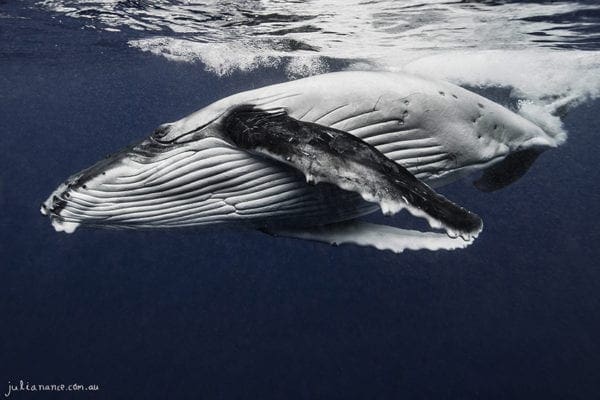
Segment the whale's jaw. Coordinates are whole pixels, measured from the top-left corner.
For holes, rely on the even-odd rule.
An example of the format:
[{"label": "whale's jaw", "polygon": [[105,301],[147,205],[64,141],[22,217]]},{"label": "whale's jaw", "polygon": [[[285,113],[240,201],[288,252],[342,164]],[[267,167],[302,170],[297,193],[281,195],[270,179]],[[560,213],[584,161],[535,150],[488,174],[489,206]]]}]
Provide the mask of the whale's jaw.
[{"label": "whale's jaw", "polygon": [[152,198],[159,199],[159,191],[150,189],[150,176],[154,173],[166,168],[187,153],[184,145],[175,146],[162,144],[153,135],[137,144],[125,148],[97,162],[91,166],[71,176],[64,182],[58,186],[41,206],[41,213],[49,217],[55,230],[72,233],[81,225],[116,228],[127,228],[129,224],[120,222],[118,216],[123,213],[128,204],[142,207],[143,202],[139,202],[144,196],[142,192],[149,193],[144,197],[147,201],[146,205],[150,207]]},{"label": "whale's jaw", "polygon": [[136,146],[130,146],[114,154],[108,156],[89,167],[71,176],[64,182],[57,187],[41,206],[40,210],[43,215],[49,217],[55,230],[67,233],[72,233],[82,224],[103,225],[103,221],[107,221],[111,217],[107,209],[112,200],[107,196],[109,184],[117,184],[118,179],[132,174],[140,167],[144,165],[141,158],[150,156],[148,149],[152,143],[149,139]]}]

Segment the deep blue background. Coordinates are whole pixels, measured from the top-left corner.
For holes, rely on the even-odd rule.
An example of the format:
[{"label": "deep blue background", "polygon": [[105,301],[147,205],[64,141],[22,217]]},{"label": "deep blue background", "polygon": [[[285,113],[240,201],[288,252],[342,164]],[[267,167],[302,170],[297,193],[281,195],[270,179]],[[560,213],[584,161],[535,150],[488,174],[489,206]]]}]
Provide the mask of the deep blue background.
[{"label": "deep blue background", "polygon": [[[242,90],[287,79],[276,69],[217,78],[204,72],[201,65],[175,63],[125,48],[119,35],[88,31],[28,10],[28,20],[0,19],[0,294],[0,390],[21,379],[34,383],[95,383],[102,388],[96,395],[77,393],[72,398],[142,399],[165,398],[347,398],[494,398],[591,399],[600,397],[600,174],[598,166],[600,117],[598,100],[576,108],[565,120],[571,136],[565,145],[543,155],[524,178],[502,192],[481,194],[466,179],[442,190],[445,194],[484,217],[485,231],[470,249],[451,252],[410,252],[400,255],[352,246],[335,247],[250,233],[207,229],[199,233],[80,230],[73,235],[57,234],[39,213],[40,204],[62,179],[107,154],[150,133],[160,123],[175,120],[217,99]],[[24,12],[14,3],[0,5],[11,13]],[[48,394],[37,394],[31,398],[63,398]]]}]

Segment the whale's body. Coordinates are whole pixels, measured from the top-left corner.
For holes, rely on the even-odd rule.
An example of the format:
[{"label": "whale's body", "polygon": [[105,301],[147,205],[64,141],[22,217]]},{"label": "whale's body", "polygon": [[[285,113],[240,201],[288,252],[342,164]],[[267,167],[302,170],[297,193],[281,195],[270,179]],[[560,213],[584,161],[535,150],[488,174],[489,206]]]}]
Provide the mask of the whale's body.
[{"label": "whale's body", "polygon": [[307,185],[307,177],[290,167],[239,148],[224,134],[223,121],[232,109],[241,105],[251,105],[262,110],[283,110],[295,120],[347,132],[361,139],[429,185],[438,187],[471,172],[490,167],[516,152],[557,146],[564,138],[549,135],[536,125],[488,99],[449,83],[429,80],[414,75],[372,72],[342,72],[322,75],[274,85],[232,95],[214,103],[176,122],[163,125],[148,139],[135,147],[126,149],[86,170],[73,176],[53,193],[43,206],[43,212],[49,214],[57,230],[73,231],[79,224],[123,228],[165,228],[227,223],[257,227],[300,228],[346,221],[377,210],[377,204],[367,201],[359,193],[343,190],[332,184]]}]

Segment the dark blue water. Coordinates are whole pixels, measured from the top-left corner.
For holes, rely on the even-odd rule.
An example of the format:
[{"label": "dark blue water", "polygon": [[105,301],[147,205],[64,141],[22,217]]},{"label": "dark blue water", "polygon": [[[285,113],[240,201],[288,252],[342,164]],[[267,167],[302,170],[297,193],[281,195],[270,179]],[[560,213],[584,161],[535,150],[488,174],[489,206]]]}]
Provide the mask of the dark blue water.
[{"label": "dark blue water", "polygon": [[272,69],[217,78],[203,71],[199,65],[175,63],[130,49],[113,36],[59,24],[38,11],[21,9],[20,3],[4,2],[0,9],[17,16],[24,12],[30,19],[0,18],[0,272],[0,388],[5,394],[9,382],[98,384],[98,393],[13,393],[10,398],[193,399],[341,398],[416,399],[592,399],[600,397],[600,170],[597,163],[600,150],[600,101],[590,101],[572,111],[565,120],[570,135],[566,144],[542,155],[526,176],[508,188],[492,194],[479,193],[466,179],[441,191],[484,218],[485,230],[473,246],[459,251],[389,253],[352,246],[339,247],[249,233],[208,229],[195,233],[80,230],[74,235],[57,234],[39,212],[40,204],[62,179],[107,154],[150,133],[159,123],[175,120],[227,94],[287,79],[283,71]]}]

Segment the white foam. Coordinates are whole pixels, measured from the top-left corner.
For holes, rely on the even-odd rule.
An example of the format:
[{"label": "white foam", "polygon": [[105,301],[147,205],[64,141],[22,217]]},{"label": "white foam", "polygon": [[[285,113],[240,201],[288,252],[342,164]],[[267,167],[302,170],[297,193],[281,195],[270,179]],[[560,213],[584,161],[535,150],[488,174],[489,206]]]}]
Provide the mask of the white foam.
[{"label": "white foam", "polygon": [[290,58],[285,67],[288,77],[292,78],[304,76],[310,76],[327,72],[329,68],[328,63],[323,58],[312,56],[300,56]]},{"label": "white foam", "polygon": [[590,4],[574,2],[484,4],[469,2],[449,2],[429,0],[381,1],[344,0],[293,2],[263,1],[250,5],[245,1],[232,1],[225,7],[216,2],[193,0],[178,2],[160,0],[143,7],[132,7],[113,0],[82,1],[78,0],[46,0],[38,2],[41,6],[74,18],[79,18],[105,31],[136,29],[135,38],[129,41],[130,46],[180,62],[201,62],[207,70],[219,76],[266,67],[283,66],[290,78],[326,72],[331,58],[348,61],[354,69],[404,70],[469,86],[502,86],[512,88],[514,98],[524,99],[521,114],[557,135],[564,134],[562,124],[552,115],[600,95],[600,52],[596,50],[581,50],[582,39],[599,41],[597,33],[582,37],[580,27],[591,33],[590,21],[548,17],[568,13],[583,12]]},{"label": "white foam", "polygon": [[566,51],[556,51],[531,48],[522,50],[479,50],[438,52],[434,54],[422,56],[399,67],[397,63],[387,64],[383,67],[391,70],[398,69],[451,81],[458,84],[474,86],[502,86],[512,88],[515,96],[546,103],[554,109],[568,102],[575,103],[600,96],[600,82],[597,78],[600,68],[600,53],[574,50]]},{"label": "white foam", "polygon": [[275,67],[281,62],[280,58],[250,44],[238,43],[208,43],[196,42],[188,40],[164,37],[150,39],[132,40],[129,44],[142,50],[162,56],[174,61],[190,62],[199,61],[203,63],[206,70],[220,76],[228,75],[235,71],[248,71],[263,67]]}]

